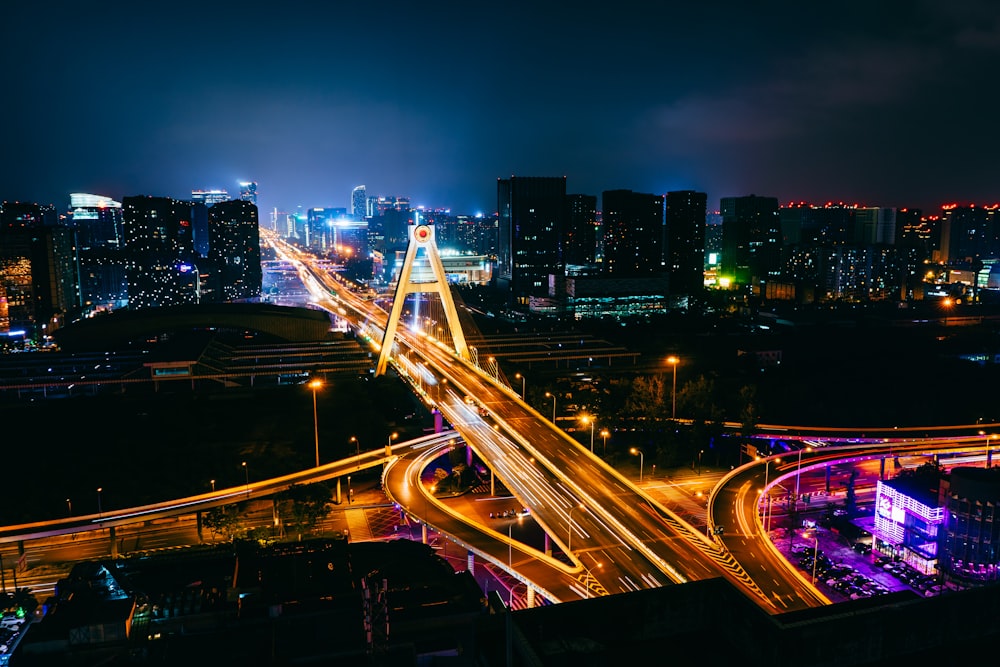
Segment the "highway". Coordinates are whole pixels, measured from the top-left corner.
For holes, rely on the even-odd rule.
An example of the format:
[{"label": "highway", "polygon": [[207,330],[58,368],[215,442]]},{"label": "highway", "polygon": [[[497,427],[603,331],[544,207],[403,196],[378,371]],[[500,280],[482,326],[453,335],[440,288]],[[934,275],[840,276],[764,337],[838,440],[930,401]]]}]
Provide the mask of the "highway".
[{"label": "highway", "polygon": [[[385,465],[384,491],[411,515],[431,524],[457,543],[512,572],[536,592],[555,602],[724,576],[772,614],[829,604],[828,600],[784,560],[767,538],[761,523],[761,497],[800,469],[813,470],[838,461],[868,461],[929,452],[962,453],[990,447],[984,438],[948,438],[842,445],[785,458],[774,457],[743,465],[722,478],[709,497],[707,525],[697,528],[606,464],[523,401],[511,389],[434,338],[401,325],[392,362],[399,372],[428,403],[436,407],[455,431],[393,446],[389,458],[384,448],[280,478],[254,482],[193,497],[131,509],[0,528],[0,545],[33,540],[29,565],[74,555],[77,560],[106,555],[113,550],[112,528],[121,549],[164,548],[176,542],[196,543],[200,538],[194,523],[176,517],[234,502],[265,498],[293,485],[343,477],[356,469]],[[549,537],[542,551],[515,539],[512,523],[507,534],[432,497],[420,475],[429,462],[460,443],[467,444],[515,496]],[[344,318],[377,350],[388,314],[291,246],[277,245],[278,256],[295,263],[316,304]],[[9,546],[2,553],[5,558],[18,558]],[[95,540],[82,534],[92,531],[101,536]],[[712,532],[717,525],[724,529],[720,536]]]},{"label": "highway", "polygon": [[[508,388],[431,337],[401,325],[397,335],[398,349],[392,358],[400,373],[438,409],[476,454],[498,475],[578,570],[586,570],[609,593],[625,592],[722,576],[729,578],[764,604],[772,604],[724,550],[639,489],[525,403]],[[315,303],[347,319],[353,327],[368,334],[376,347],[386,326],[387,313],[350,290],[315,264],[312,257],[269,236],[280,258],[299,264]],[[537,581],[538,590],[548,590],[550,582]],[[588,553],[588,561],[581,560],[580,552]]]}]

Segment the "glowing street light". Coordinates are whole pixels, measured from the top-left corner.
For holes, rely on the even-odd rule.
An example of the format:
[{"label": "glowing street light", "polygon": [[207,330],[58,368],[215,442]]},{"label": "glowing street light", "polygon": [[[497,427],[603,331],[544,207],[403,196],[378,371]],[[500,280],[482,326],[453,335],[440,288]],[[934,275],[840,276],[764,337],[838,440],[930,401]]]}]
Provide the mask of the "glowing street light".
[{"label": "glowing street light", "polygon": [[521,395],[522,401],[526,399],[526,377],[519,372],[515,374],[515,379],[522,379],[522,390]]},{"label": "glowing street light", "polygon": [[672,355],[667,358],[667,362],[673,367],[673,374],[671,398],[672,406],[671,419],[676,419],[676,393],[677,371],[677,366],[679,362],[679,358]]},{"label": "glowing street light", "polygon": [[[398,432],[393,432],[388,435],[388,439],[385,452],[386,456],[391,456],[391,452],[392,444],[393,440],[398,439],[399,435]],[[359,461],[360,464],[360,458]]]},{"label": "glowing street light", "polygon": [[593,454],[594,450],[594,433],[595,419],[593,416],[584,414],[580,418],[580,420],[585,426],[589,424],[590,426],[590,450]]},{"label": "glowing street light", "polygon": [[546,392],[544,397],[551,397],[553,405],[552,412],[552,423],[555,424],[556,418],[556,396],[550,392]]},{"label": "glowing street light", "polygon": [[606,446],[607,440],[610,434],[608,429],[602,429],[600,433],[603,440],[603,450],[606,455]]},{"label": "glowing street light", "polygon": [[101,499],[101,495],[103,490],[101,486],[96,489],[97,495],[97,500],[99,517],[102,518],[103,515]]},{"label": "glowing street light", "polygon": [[310,381],[307,386],[312,390],[314,425],[315,455],[315,466],[319,467],[320,463],[319,448],[318,425],[317,402],[317,391],[323,387],[323,381],[317,378]]},{"label": "glowing street light", "polygon": [[359,439],[355,436],[351,436],[349,441],[356,444],[356,450],[357,468],[360,469],[360,443]]},{"label": "glowing street light", "polygon": [[249,481],[248,466],[246,461],[242,461],[241,464],[244,470],[245,474],[245,482],[246,496],[248,499],[250,495],[249,488]]},{"label": "glowing street light", "polygon": [[638,455],[640,458],[640,476],[639,481],[642,482],[643,474],[644,454],[642,450],[634,447],[630,448],[630,453],[634,455]]}]

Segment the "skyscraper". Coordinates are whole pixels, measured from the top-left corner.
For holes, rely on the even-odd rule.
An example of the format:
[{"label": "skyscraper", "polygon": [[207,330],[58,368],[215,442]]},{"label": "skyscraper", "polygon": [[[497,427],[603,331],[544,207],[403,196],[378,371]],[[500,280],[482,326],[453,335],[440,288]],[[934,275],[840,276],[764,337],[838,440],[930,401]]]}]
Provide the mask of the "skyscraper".
[{"label": "skyscraper", "polygon": [[699,296],[704,288],[705,236],[707,205],[707,193],[691,191],[675,191],[667,193],[665,201],[665,224],[666,230],[665,259],[670,281],[670,292],[672,296],[690,298]]},{"label": "skyscraper", "polygon": [[721,198],[721,210],[723,221],[722,273],[737,284],[746,285],[780,273],[781,251],[781,234],[778,202],[775,197],[742,196]]},{"label": "skyscraper", "polygon": [[24,330],[27,337],[39,340],[63,323],[67,314],[77,309],[79,301],[76,277],[76,262],[72,230],[59,222],[54,206],[22,202],[4,202],[0,208],[0,332],[6,333],[15,330]]},{"label": "skyscraper", "polygon": [[564,237],[564,245],[563,260],[566,265],[593,265],[596,261],[597,245],[598,241],[597,234],[597,197],[593,195],[571,194],[567,196],[567,222]]},{"label": "skyscraper", "polygon": [[352,214],[355,220],[360,221],[368,217],[367,206],[368,208],[366,189],[365,185],[359,185],[352,189],[351,198]]},{"label": "skyscraper", "polygon": [[199,287],[191,288],[191,275],[197,273],[190,217],[190,204],[165,197],[132,196],[123,198],[125,252],[126,256],[129,303],[129,309],[195,303],[200,300]]},{"label": "skyscraper", "polygon": [[549,292],[549,276],[555,276],[557,280],[564,278],[564,267],[561,244],[566,214],[566,177],[524,177],[512,176],[508,179],[498,179],[498,232],[497,287],[509,291],[509,296],[517,303],[527,305],[531,296],[547,296]]},{"label": "skyscraper", "polygon": [[218,276],[216,283],[219,297],[224,302],[243,301],[260,297],[262,281],[258,212],[257,206],[247,201],[235,200],[215,204],[208,209],[209,227],[209,257]]},{"label": "skyscraper", "polygon": [[208,206],[224,201],[227,201],[231,198],[226,190],[216,189],[201,189],[197,190],[192,190],[192,201],[200,202]]},{"label": "skyscraper", "polygon": [[664,228],[664,197],[660,195],[640,193],[622,189],[602,192],[602,207],[604,234],[604,244],[603,273],[608,276],[619,277],[636,277],[649,276],[665,272],[663,254]]},{"label": "skyscraper", "polygon": [[244,181],[240,182],[239,181],[240,193],[239,199],[257,205],[257,183],[253,181]]},{"label": "skyscraper", "polygon": [[123,250],[123,219],[122,204],[104,196],[82,193],[72,193],[70,197],[70,214],[76,237],[77,254],[79,262],[79,285],[81,304],[85,310],[106,307],[113,308],[123,306],[128,299]]}]

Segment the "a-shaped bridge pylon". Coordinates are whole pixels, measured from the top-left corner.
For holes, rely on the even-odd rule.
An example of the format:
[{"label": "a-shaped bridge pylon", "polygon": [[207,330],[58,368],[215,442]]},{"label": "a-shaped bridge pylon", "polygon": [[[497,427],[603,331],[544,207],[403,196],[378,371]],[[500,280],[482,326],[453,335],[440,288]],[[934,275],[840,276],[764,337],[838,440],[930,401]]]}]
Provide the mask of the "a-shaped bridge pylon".
[{"label": "a-shaped bridge pylon", "polygon": [[[386,326],[375,371],[376,376],[384,374],[390,358],[405,299],[408,294],[437,294],[440,298],[449,331],[457,354],[465,359],[469,359],[469,352],[450,290],[443,265],[436,244],[434,226],[429,224],[419,224],[408,227],[409,242],[397,282],[391,309]],[[431,276],[419,276],[419,280],[415,280],[414,265],[420,250],[430,269]]]}]

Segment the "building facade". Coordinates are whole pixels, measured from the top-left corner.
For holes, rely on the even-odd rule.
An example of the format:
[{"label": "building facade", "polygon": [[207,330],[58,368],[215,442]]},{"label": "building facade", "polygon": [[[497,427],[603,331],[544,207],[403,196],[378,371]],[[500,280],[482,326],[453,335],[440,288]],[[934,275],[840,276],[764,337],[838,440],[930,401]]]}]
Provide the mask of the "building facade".
[{"label": "building facade", "polygon": [[550,297],[550,276],[555,276],[558,281],[566,276],[562,256],[562,237],[565,226],[566,208],[566,177],[533,177],[513,176],[508,179],[498,179],[497,186],[498,218],[498,245],[496,283],[499,288],[507,293],[511,302],[526,307],[532,297]]}]

